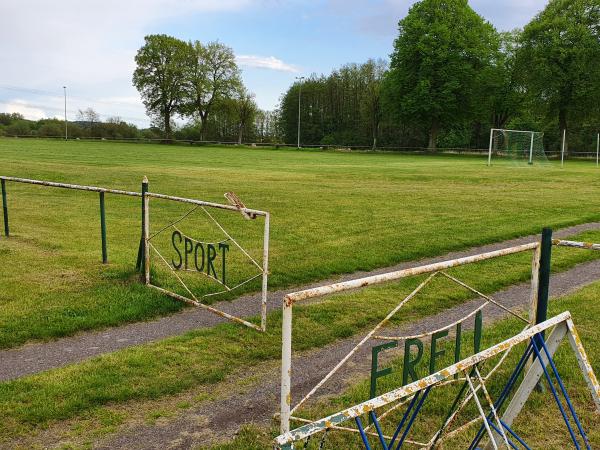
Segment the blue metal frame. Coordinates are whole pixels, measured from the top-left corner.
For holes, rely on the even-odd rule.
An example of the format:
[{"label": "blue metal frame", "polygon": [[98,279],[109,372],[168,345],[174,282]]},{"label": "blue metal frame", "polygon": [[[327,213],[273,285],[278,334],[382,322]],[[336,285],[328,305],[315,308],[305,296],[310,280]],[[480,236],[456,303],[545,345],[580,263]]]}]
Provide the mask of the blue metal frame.
[{"label": "blue metal frame", "polygon": [[[525,350],[515,369],[511,375],[507,383],[503,389],[500,395],[494,404],[494,407],[497,411],[501,408],[525,366],[527,361],[533,352],[533,345],[530,343]],[[470,446],[469,445],[469,450],[474,450],[483,437],[485,429],[483,424],[482,424]],[[494,412],[490,412],[487,417],[488,422],[492,417]]]},{"label": "blue metal frame", "polygon": [[[431,386],[426,388],[422,396],[420,391],[414,395],[397,428],[389,444],[387,443],[380,426],[378,419],[373,411],[369,411],[369,416],[375,426],[383,450],[391,450],[399,434],[402,430],[410,414],[410,418],[404,431],[395,449],[395,450],[399,450],[402,446],[409,432],[431,389]],[[367,435],[362,424],[360,417],[356,417],[355,420],[364,445],[366,450],[371,450]],[[418,403],[415,407],[418,399]]]},{"label": "blue metal frame", "polygon": [[542,362],[541,355],[538,348],[542,348],[547,357],[555,377],[575,422],[579,432],[585,443],[586,449],[591,450],[591,447],[588,439],[583,429],[559,374],[542,336],[538,335],[532,336],[533,347],[544,373],[546,379],[549,385],[555,400],[560,410],[575,446],[578,450],[581,448],[578,442],[565,410],[559,398],[550,376],[546,367]]}]

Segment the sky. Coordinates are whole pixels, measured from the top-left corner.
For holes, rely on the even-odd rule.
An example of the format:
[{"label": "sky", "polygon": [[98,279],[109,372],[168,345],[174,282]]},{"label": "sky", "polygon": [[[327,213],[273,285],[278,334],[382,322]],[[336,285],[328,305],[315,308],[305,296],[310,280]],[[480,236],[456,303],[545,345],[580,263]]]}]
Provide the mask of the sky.
[{"label": "sky", "polygon": [[[0,0],[0,112],[20,112],[27,118],[64,117],[64,85],[67,96],[67,117],[75,121],[78,110],[92,107],[104,119],[114,116],[143,127],[150,125],[142,103],[130,80],[135,67],[134,57],[146,34],[166,33],[184,40],[219,41],[233,48],[246,86],[253,93],[260,108],[270,110],[276,107],[280,97],[298,76],[327,73],[346,63],[363,62],[370,58],[387,58],[391,52],[399,20],[405,16],[414,1],[406,0],[86,0]],[[522,27],[545,6],[547,0],[470,0],[470,6],[501,31]]]}]

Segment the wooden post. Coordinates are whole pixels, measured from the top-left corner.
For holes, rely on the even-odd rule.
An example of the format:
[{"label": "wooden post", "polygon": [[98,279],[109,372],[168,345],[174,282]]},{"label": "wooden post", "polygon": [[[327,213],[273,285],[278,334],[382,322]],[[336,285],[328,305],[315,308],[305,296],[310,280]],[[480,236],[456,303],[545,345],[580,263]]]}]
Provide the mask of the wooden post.
[{"label": "wooden post", "polygon": [[7,237],[9,237],[9,229],[8,208],[6,190],[6,184],[4,179],[1,180],[1,184],[2,197],[3,209],[4,230],[6,238]]},{"label": "wooden post", "polygon": [[145,221],[146,217],[145,212],[145,204],[144,199],[148,191],[149,185],[148,180],[145,175],[142,182],[142,206],[141,237],[139,246],[137,259],[136,266],[136,270],[141,270],[139,271],[144,272],[144,247],[145,243],[144,239]]},{"label": "wooden post", "polygon": [[104,191],[99,193],[100,203],[100,215],[101,231],[102,253],[102,260],[103,264],[108,264],[107,241],[106,231],[105,208],[105,195]]}]

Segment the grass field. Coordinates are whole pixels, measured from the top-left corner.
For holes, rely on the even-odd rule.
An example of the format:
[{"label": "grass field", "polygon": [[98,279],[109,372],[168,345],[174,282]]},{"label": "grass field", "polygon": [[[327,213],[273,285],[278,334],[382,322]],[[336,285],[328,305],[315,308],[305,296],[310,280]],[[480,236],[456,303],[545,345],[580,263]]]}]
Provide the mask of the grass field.
[{"label": "grass field", "polygon": [[[533,393],[512,427],[532,448],[542,448],[550,450],[573,448],[568,432],[545,381],[546,391]],[[571,295],[552,303],[549,312],[549,317],[567,310],[571,312],[589,358],[593,361],[596,374],[600,368],[600,348],[596,345],[600,336],[597,319],[600,314],[600,283],[595,283]],[[554,359],[592,448],[600,448],[600,416],[594,410],[591,396],[568,343],[564,340]],[[425,443],[445,419],[448,410],[457,393],[460,386],[450,388],[439,388],[429,397],[409,437]],[[357,382],[339,397],[318,403],[307,410],[307,417],[321,418],[367,399],[370,381],[366,378]],[[231,450],[241,448],[252,450],[270,448],[272,440],[278,433],[277,428],[266,429],[247,427],[230,443],[209,447],[213,450]],[[485,329],[483,341],[485,348],[521,331],[523,324],[511,317]],[[514,350],[487,386],[493,399],[497,397],[524,349],[522,344]],[[334,432],[328,438],[326,448],[363,449],[359,436],[353,434]],[[443,448],[467,448],[480,423],[447,442]],[[401,383],[401,371],[384,378],[384,385],[390,391]],[[463,415],[458,417],[457,426],[477,416],[477,412],[472,402]],[[384,433],[392,433],[401,417],[400,413],[392,416],[383,428]],[[310,441],[310,445],[301,448],[318,449],[321,439],[320,435]],[[490,369],[499,358],[495,358],[485,369]],[[393,365],[401,366],[401,360],[393,361]],[[451,358],[446,358],[447,366],[452,363]],[[376,438],[371,438],[371,444],[375,446]],[[486,402],[481,394],[481,402]],[[471,339],[470,333],[465,338]]]},{"label": "grass field", "polygon": [[[62,429],[67,440],[92,442],[128,423],[129,418],[145,411],[144,421],[155,417],[176,417],[181,408],[188,408],[219,396],[240,373],[276,365],[280,357],[280,312],[273,312],[269,317],[271,325],[266,334],[259,334],[232,324],[223,324],[210,329],[194,331],[181,336],[108,354],[85,362],[0,384],[0,443],[7,445],[38,434],[48,427]],[[318,304],[296,306],[294,313],[294,351],[315,350],[340,339],[363,333],[384,317],[400,298],[410,292],[422,278],[416,278],[340,295],[330,296]],[[521,254],[453,269],[451,273],[484,292],[490,292],[529,278],[529,254]],[[399,325],[441,311],[473,297],[465,291],[438,279],[392,321]],[[599,303],[593,300],[600,290],[598,283],[594,289],[585,289],[584,294],[571,296],[569,303],[553,305],[554,312],[568,307],[574,313],[595,368],[600,357],[596,342],[598,331],[595,326]],[[562,248],[556,248],[553,271],[563,270],[575,263],[594,257],[598,253]],[[484,333],[488,343],[514,332],[515,323],[510,322],[508,328],[502,325]],[[264,439],[270,439],[273,430],[257,434],[253,431],[248,439],[263,436],[256,447],[246,447],[246,442],[240,448],[267,448]],[[366,384],[362,383],[343,401],[356,400],[363,392]],[[600,241],[600,232],[581,234],[580,239]],[[332,404],[319,407],[315,415],[337,405]],[[186,400],[173,401],[181,397]]]},{"label": "grass field", "polygon": [[[0,174],[139,191],[141,177],[148,175],[152,191],[222,202],[224,192],[233,190],[250,206],[272,212],[270,288],[279,288],[359,270],[365,270],[539,231],[544,225],[557,227],[600,219],[599,172],[591,163],[571,162],[562,170],[555,166],[518,167],[501,163],[488,169],[481,158],[449,156],[430,157],[389,154],[353,154],[330,152],[236,148],[187,147],[101,142],[70,142],[35,140],[0,139]],[[98,198],[93,194],[8,183],[8,192],[12,239],[0,239],[0,324],[0,347],[11,347],[31,340],[53,338],[82,330],[141,320],[178,310],[182,306],[137,284],[133,269],[139,238],[139,200],[110,196],[106,199],[110,265],[100,265]],[[185,210],[160,206],[151,211],[162,220],[179,215]],[[243,237],[252,250],[259,248],[255,230]]]},{"label": "grass field", "polygon": [[[539,231],[544,226],[558,227],[600,219],[600,173],[591,163],[571,162],[562,170],[554,165],[526,167],[500,163],[488,169],[481,158],[449,156],[418,156],[239,148],[224,148],[0,139],[0,175],[95,185],[136,191],[144,174],[150,179],[151,191],[221,202],[224,191],[235,191],[250,207],[271,211],[271,290],[350,272],[380,267]],[[183,306],[140,285],[134,267],[140,233],[140,202],[136,199],[106,196],[110,265],[101,265],[97,195],[11,183],[7,184],[12,238],[0,238],[0,347],[12,347],[31,340],[54,338],[83,330],[142,320],[176,311]],[[237,373],[274,365],[280,357],[280,311],[270,313],[267,334],[259,334],[229,323],[101,356],[85,362],[0,384],[0,446],[43,446],[43,430],[54,429],[87,448],[102,435],[113,432],[141,411],[148,411],[147,420],[176,415],[178,411],[217,395]],[[315,305],[295,307],[294,351],[313,350],[367,330],[420,281],[413,279],[327,298]],[[530,254],[521,254],[454,269],[452,273],[484,292],[492,292],[530,278]],[[471,294],[438,281],[418,301],[408,306],[393,323],[405,323],[466,301]],[[600,354],[591,343],[598,338],[594,325],[599,312],[591,300],[600,290],[599,284],[552,307],[556,310],[568,306],[574,313],[593,361],[600,361]],[[260,251],[260,224],[221,217],[253,254]],[[599,257],[598,253],[556,248],[553,257],[553,272]],[[267,448],[274,430],[247,429],[230,448]],[[155,230],[187,209],[152,201],[151,218]],[[365,386],[362,382],[346,394],[345,400],[361,397]],[[587,232],[575,238],[600,242],[600,232]],[[496,327],[498,333],[511,331],[514,324],[509,321]],[[589,410],[584,420],[595,423]],[[194,400],[174,401],[184,395]]]}]

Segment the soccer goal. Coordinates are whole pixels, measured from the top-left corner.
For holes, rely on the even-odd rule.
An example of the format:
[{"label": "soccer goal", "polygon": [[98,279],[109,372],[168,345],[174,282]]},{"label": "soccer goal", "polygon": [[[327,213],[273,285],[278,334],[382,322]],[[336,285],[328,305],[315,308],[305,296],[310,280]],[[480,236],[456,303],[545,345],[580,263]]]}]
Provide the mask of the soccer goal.
[{"label": "soccer goal", "polygon": [[515,162],[522,162],[527,161],[530,165],[537,161],[547,162],[548,159],[544,149],[543,139],[544,133],[532,131],[499,129],[491,129],[490,136],[488,158],[488,166],[491,166],[492,156],[494,155],[507,158]]}]

